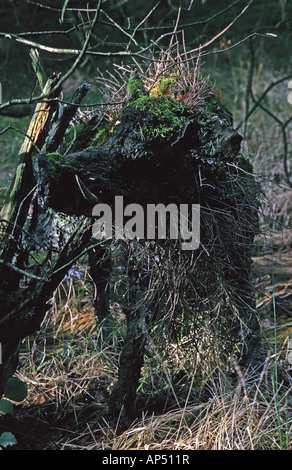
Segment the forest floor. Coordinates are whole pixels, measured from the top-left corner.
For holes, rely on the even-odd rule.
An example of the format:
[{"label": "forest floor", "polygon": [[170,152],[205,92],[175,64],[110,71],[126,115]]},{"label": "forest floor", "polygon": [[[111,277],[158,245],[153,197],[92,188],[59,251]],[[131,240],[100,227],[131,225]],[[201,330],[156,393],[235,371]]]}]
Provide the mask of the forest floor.
[{"label": "forest floor", "polygon": [[[291,389],[292,368],[287,361],[288,341],[292,336],[292,282],[285,264],[292,261],[291,253],[281,256],[275,256],[274,265],[279,280],[273,284],[270,277],[271,264],[262,257],[255,260],[261,274],[255,280],[260,286],[257,302],[258,309],[262,316],[263,336],[267,354],[266,363],[260,375],[238,376],[237,387],[232,386],[224,376],[213,371],[215,377],[209,380],[209,397],[197,402],[197,390],[203,385],[195,383],[195,370],[191,362],[182,367],[182,361],[187,357],[179,345],[171,345],[167,357],[157,348],[148,347],[146,364],[143,368],[139,393],[146,404],[144,410],[136,420],[125,420],[122,416],[114,420],[107,413],[107,399],[117,380],[118,361],[125,330],[125,322],[116,303],[111,308],[116,319],[110,337],[104,340],[92,304],[94,290],[90,276],[82,265],[72,271],[55,292],[51,310],[47,315],[39,332],[23,341],[21,346],[20,363],[17,376],[28,385],[28,397],[20,404],[16,404],[14,413],[0,418],[0,432],[11,431],[17,440],[16,449],[71,450],[179,450],[242,449],[287,450],[292,448],[291,434],[292,412]],[[82,276],[76,281],[76,271]]]}]

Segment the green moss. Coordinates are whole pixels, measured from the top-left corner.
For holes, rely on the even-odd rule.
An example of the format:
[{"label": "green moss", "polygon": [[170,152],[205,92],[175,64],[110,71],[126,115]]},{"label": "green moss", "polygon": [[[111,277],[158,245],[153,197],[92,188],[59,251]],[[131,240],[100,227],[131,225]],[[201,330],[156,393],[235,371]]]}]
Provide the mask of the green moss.
[{"label": "green moss", "polygon": [[46,156],[47,161],[49,164],[52,172],[56,179],[57,178],[59,177],[61,165],[60,164],[60,159],[63,156],[58,153],[47,153]]},{"label": "green moss", "polygon": [[179,133],[189,119],[191,113],[177,100],[175,100],[169,97],[162,96],[157,98],[144,95],[139,97],[131,103],[131,107],[144,113],[152,113],[152,126],[147,126],[149,125],[142,126],[142,133],[146,139],[158,138],[162,138],[162,139],[171,137],[176,134]]},{"label": "green moss", "polygon": [[86,148],[95,148],[99,147],[105,143],[113,133],[113,126],[111,122],[109,122],[102,126],[101,126],[95,134],[90,140],[90,146]]},{"label": "green moss", "polygon": [[164,89],[170,86],[174,85],[175,81],[175,77],[173,76],[169,76],[171,77],[164,77],[160,80],[159,85],[160,90],[162,93]]},{"label": "green moss", "polygon": [[[119,126],[115,127],[112,120],[103,120],[94,131],[87,125],[83,123],[69,129],[65,134],[62,151],[70,148],[70,153],[81,151],[88,148],[97,148],[101,146],[106,146],[107,142],[115,146],[121,148],[127,139],[128,134],[125,128],[137,136],[137,141],[168,140],[180,135],[188,123],[195,120],[200,124],[203,134],[213,133],[214,128],[217,124],[212,118],[218,115],[218,110],[223,108],[218,98],[210,94],[210,99],[206,101],[204,109],[195,110],[176,97],[175,89],[177,85],[178,77],[174,74],[163,77],[157,82],[149,94],[145,91],[143,83],[137,74],[133,73],[128,81],[129,95],[129,100],[124,106],[119,121],[126,121],[119,139]],[[209,146],[206,150],[206,157],[214,157],[215,149]],[[118,131],[118,137],[114,141],[114,145],[109,139]],[[52,162],[53,168],[56,163]]]},{"label": "green moss", "polygon": [[47,155],[46,153],[46,157],[51,166],[51,167],[55,168],[59,167],[59,161],[62,156],[58,153],[48,153]]},{"label": "green moss", "polygon": [[85,123],[81,123],[69,128],[65,134],[63,141],[63,148],[62,150],[66,151],[70,146],[70,153],[71,153],[83,150],[87,147],[90,140],[91,134],[89,127]]},{"label": "green moss", "polygon": [[76,168],[72,166],[70,160],[67,160],[63,158],[63,156],[58,153],[47,153],[46,156],[47,161],[49,164],[53,175],[56,180],[59,178],[63,171],[64,166],[70,167],[72,171],[76,171]]},{"label": "green moss", "polygon": [[145,91],[144,86],[142,82],[138,77],[134,76],[130,76],[128,84],[129,96],[130,97],[135,99],[136,98],[141,95],[145,94]]},{"label": "green moss", "polygon": [[48,153],[46,154],[47,158],[47,159],[52,160],[58,160],[63,156],[60,154],[55,152],[53,153]]}]

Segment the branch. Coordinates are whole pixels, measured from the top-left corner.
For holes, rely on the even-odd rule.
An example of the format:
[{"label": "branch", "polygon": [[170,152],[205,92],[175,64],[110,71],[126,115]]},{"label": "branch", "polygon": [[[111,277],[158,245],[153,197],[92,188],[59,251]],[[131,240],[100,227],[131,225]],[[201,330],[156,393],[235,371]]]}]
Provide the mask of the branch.
[{"label": "branch", "polygon": [[58,147],[65,133],[70,122],[73,118],[81,102],[86,95],[90,87],[90,85],[86,82],[78,88],[74,95],[70,104],[63,106],[59,117],[57,121],[49,133],[45,144],[47,153],[54,152]]},{"label": "branch", "polygon": [[[245,119],[248,119],[253,113],[257,108],[272,88],[277,85],[283,82],[292,78],[292,73],[291,73],[279,79],[274,82],[271,82],[271,83],[266,89],[260,97],[261,98],[256,99],[253,107],[248,113],[245,117]],[[237,126],[235,130],[238,131],[241,126],[242,126],[244,121],[241,121]]]},{"label": "branch", "polygon": [[42,281],[46,281],[46,279],[40,277],[28,272],[21,269],[12,264],[13,263],[5,262],[4,260],[0,259],[0,264],[2,264],[15,271],[27,277],[31,278],[35,280]]},{"label": "branch", "polygon": [[[93,21],[81,51],[75,51],[77,56],[76,60],[68,72],[66,72],[64,76],[60,78],[57,84],[47,94],[43,93],[39,96],[35,98],[31,98],[27,100],[12,100],[4,104],[0,105],[0,111],[4,109],[12,104],[29,104],[41,101],[45,99],[54,94],[69,77],[77,69],[81,62],[87,50],[91,36],[92,31],[93,31],[98,19],[101,4],[102,0],[98,0],[98,2]],[[39,47],[41,46],[36,43],[15,37],[14,38],[16,40],[22,42],[24,41],[27,45],[30,45],[36,49],[40,48],[40,49],[44,48],[46,50],[51,49],[55,49],[55,53],[58,50],[54,48],[47,48],[47,46]],[[4,33],[0,33],[0,37],[3,36]]]},{"label": "branch", "polygon": [[204,49],[210,45],[219,38],[226,33],[226,31],[230,29],[239,18],[243,15],[253,2],[255,0],[250,0],[249,2],[237,16],[221,31],[210,40],[203,45],[190,51],[188,51],[188,54],[193,54],[191,53],[202,51],[200,50]]},{"label": "branch", "polygon": [[137,47],[138,45],[138,44],[136,40],[133,38],[134,34],[132,35],[129,33],[117,23],[104,11],[103,10],[103,14],[109,19],[112,24],[124,34],[128,37],[130,38],[130,43],[132,40]]},{"label": "branch", "polygon": [[[83,57],[84,54],[88,55],[110,57],[118,56],[123,57],[129,56],[138,57],[142,59],[155,61],[155,59],[151,59],[148,57],[141,55],[147,49],[143,49],[138,52],[128,51],[129,50],[113,52],[113,51],[106,52],[87,50],[87,45],[83,46],[82,50],[76,49],[57,48],[48,46],[32,41],[25,39],[14,34],[0,33],[0,38],[2,37],[15,40],[28,46],[51,53],[71,55],[78,55]],[[209,41],[203,45],[188,52],[190,54],[200,51],[210,45],[226,32],[245,12],[253,2],[255,0],[250,0],[248,4],[235,18],[232,22]],[[101,0],[100,0],[96,12],[90,34],[98,18],[99,11],[105,13],[100,8]],[[40,100],[40,97],[36,97],[33,102]],[[4,103],[0,108],[0,110],[7,106]],[[121,28],[123,31],[126,35],[126,28]],[[13,104],[20,104],[13,100]],[[165,36],[163,35],[158,39],[160,40]],[[73,65],[74,71],[77,68]],[[62,83],[65,81],[63,76]],[[79,8],[75,10],[82,11]],[[87,9],[84,11],[92,11]],[[28,103],[32,103],[31,99]],[[80,61],[78,58],[78,64]],[[179,27],[184,27],[185,25]]]},{"label": "branch", "polygon": [[[161,0],[159,0],[156,4],[136,27],[135,27],[131,36],[131,39],[133,39],[135,34],[136,34],[137,30],[142,31],[142,27],[141,29],[140,27],[150,16],[157,7],[161,2]],[[124,28],[125,32],[127,29],[128,28]]]},{"label": "branch", "polygon": [[[112,52],[114,51],[104,52],[91,50],[87,47],[95,24],[98,18],[98,13],[102,11],[100,8],[101,0],[99,0],[92,26],[82,50],[76,49],[67,49],[50,47],[36,42],[27,40],[23,38],[13,34],[0,33],[0,38],[3,37],[9,38],[34,48],[53,53],[76,55],[78,56],[75,62],[69,71],[60,80],[57,84],[56,88],[60,86],[76,69],[85,55],[108,57],[137,57],[144,60],[152,62],[162,62],[162,60],[148,57],[143,54],[153,46],[153,43],[137,52],[129,51],[130,50]],[[244,14],[247,9],[254,1],[250,0],[248,4],[232,22],[209,41],[202,46],[191,50],[187,54],[189,56],[195,52],[199,52],[199,56],[202,57],[211,54],[225,52],[233,48],[253,35],[261,35],[257,33],[254,33],[238,42],[237,44],[223,50],[211,51],[202,53],[202,50],[210,45],[223,34]],[[35,103],[47,99],[50,95],[45,95],[43,94],[37,97],[26,99],[14,99],[0,105],[0,111],[13,105]],[[172,35],[173,31],[170,33],[166,33],[160,36],[156,43],[160,41],[170,34]],[[198,55],[186,58],[186,62],[188,60],[198,59]],[[211,19],[223,12],[227,10],[226,9],[212,16]],[[92,107],[102,105],[99,103],[97,104],[91,105]],[[238,0],[236,0],[230,7],[238,3]],[[125,31],[130,28],[123,28],[124,32]],[[133,37],[136,31],[135,28],[132,37]],[[92,11],[87,9],[84,11]],[[179,27],[178,23],[175,27]],[[108,105],[108,103],[104,103],[104,105]],[[154,10],[152,9],[149,14]],[[167,62],[168,58],[164,61]]]},{"label": "branch", "polygon": [[41,44],[34,41],[28,40],[21,37],[15,34],[7,33],[0,32],[0,38],[9,39],[10,39],[33,48],[39,49],[50,53],[64,54],[77,55],[81,53],[82,52],[78,49],[73,49],[57,48]]},{"label": "branch", "polygon": [[[219,11],[215,13],[211,16],[203,20],[187,23],[186,23],[179,26],[184,29],[190,27],[201,25],[204,25],[211,21],[215,19],[226,12],[234,6],[241,2],[243,0],[236,0],[226,7]],[[166,30],[173,29],[173,24],[169,25],[163,25],[141,28],[138,30],[142,32],[147,31]],[[36,5],[42,8],[60,12],[63,10],[59,8],[54,8],[50,6],[41,4],[41,3],[28,0],[28,3],[31,4]],[[85,12],[90,12],[95,10],[84,8],[67,8],[68,11]],[[123,27],[123,31],[131,31],[135,33],[136,28],[127,27]],[[99,20],[99,23],[104,24],[108,26],[113,26],[113,24]],[[106,13],[101,8],[100,12],[103,14]],[[40,33],[32,33],[35,34],[42,34]]]},{"label": "branch", "polygon": [[14,128],[11,124],[7,126],[7,127],[0,131],[0,135],[1,135],[8,131],[8,130],[12,130],[19,133],[26,138],[30,140],[32,144],[38,153],[41,153],[41,151],[34,141],[32,137],[28,134],[24,132],[19,129],[15,128]]},{"label": "branch", "polygon": [[[247,93],[249,93],[251,97],[253,102],[255,103],[255,107],[259,107],[267,114],[275,120],[279,126],[281,130],[282,135],[284,152],[283,157],[283,162],[285,177],[286,181],[290,188],[292,188],[292,182],[290,179],[288,165],[288,140],[287,136],[286,129],[288,125],[292,119],[292,115],[288,120],[284,122],[276,115],[267,108],[258,100],[256,98],[253,92],[252,82],[253,82],[254,67],[255,59],[254,50],[253,46],[252,41],[250,41],[251,63],[251,68]],[[247,113],[244,122],[246,127],[248,116],[252,113]],[[261,100],[268,93],[266,92],[262,95]],[[279,82],[284,80],[282,79],[277,81]],[[267,89],[271,89],[270,85]]]},{"label": "branch", "polygon": [[31,48],[30,53],[30,54],[32,61],[32,65],[39,83],[42,93],[44,89],[47,79],[42,62],[40,58],[39,51],[36,49]]},{"label": "branch", "polygon": [[[48,36],[59,35],[65,35],[67,36],[73,32],[80,29],[80,28],[88,25],[92,23],[90,21],[86,21],[79,24],[75,24],[72,28],[70,28],[67,30],[56,30],[42,31],[38,31],[18,32],[17,35],[18,37],[35,36],[43,36],[50,35]],[[9,36],[12,34],[7,33],[3,33],[4,34],[8,34]]]}]

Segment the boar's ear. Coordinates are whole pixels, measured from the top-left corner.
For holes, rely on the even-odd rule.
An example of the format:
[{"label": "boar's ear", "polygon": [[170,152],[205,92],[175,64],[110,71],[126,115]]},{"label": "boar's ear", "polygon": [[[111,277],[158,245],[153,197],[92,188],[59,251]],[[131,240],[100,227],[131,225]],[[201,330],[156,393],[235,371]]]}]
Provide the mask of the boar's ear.
[{"label": "boar's ear", "polygon": [[95,204],[97,204],[101,202],[97,196],[96,196],[89,190],[78,176],[79,175],[75,174],[75,178],[77,182],[79,188],[82,195],[86,200]]}]

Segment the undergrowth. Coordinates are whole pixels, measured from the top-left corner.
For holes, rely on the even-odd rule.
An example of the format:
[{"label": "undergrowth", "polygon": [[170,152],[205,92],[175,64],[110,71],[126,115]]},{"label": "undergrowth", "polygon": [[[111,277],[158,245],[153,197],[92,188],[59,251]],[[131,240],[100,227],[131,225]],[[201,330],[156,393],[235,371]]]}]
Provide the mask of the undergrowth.
[{"label": "undergrowth", "polygon": [[[102,328],[97,325],[92,302],[94,291],[90,277],[80,266],[77,271],[84,273],[78,281],[69,276],[59,287],[52,300],[52,307],[45,319],[39,332],[23,341],[17,377],[28,384],[28,396],[16,409],[11,418],[7,414],[0,422],[0,431],[9,429],[16,438],[20,448],[76,450],[212,450],[287,450],[292,448],[292,433],[291,370],[287,361],[287,337],[272,326],[264,330],[267,358],[261,373],[248,373],[244,375],[239,369],[235,380],[225,376],[223,371],[214,368],[205,383],[195,383],[196,365],[192,357],[183,351],[187,346],[187,338],[183,337],[178,345],[169,345],[167,353],[150,343],[137,394],[143,399],[143,410],[134,422],[123,419],[112,420],[107,413],[106,402],[117,380],[119,355],[125,336],[125,322],[117,303],[112,305],[112,334],[104,339]],[[156,403],[151,409],[147,403]]]}]

